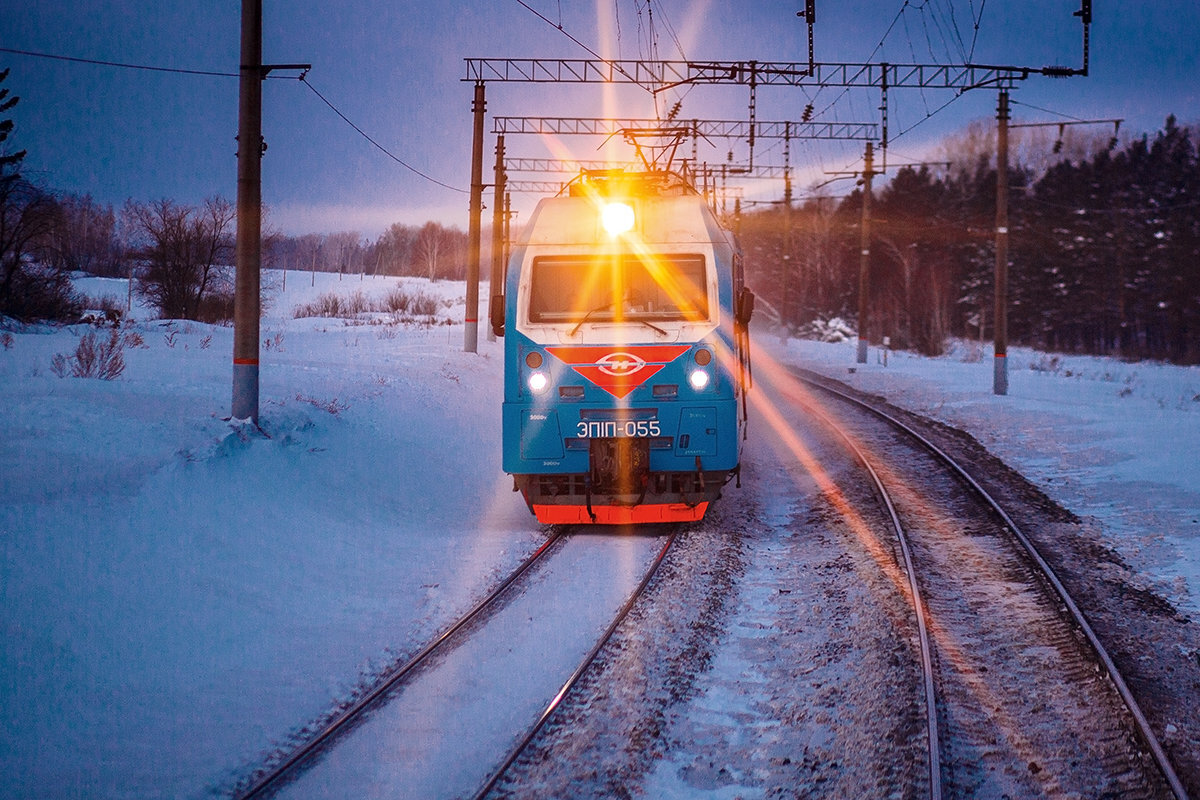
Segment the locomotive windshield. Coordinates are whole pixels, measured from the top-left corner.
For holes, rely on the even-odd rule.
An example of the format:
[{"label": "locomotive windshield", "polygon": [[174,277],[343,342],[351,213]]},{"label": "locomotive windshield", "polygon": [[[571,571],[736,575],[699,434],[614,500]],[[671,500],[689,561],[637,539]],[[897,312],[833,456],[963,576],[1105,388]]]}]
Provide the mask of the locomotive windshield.
[{"label": "locomotive windshield", "polygon": [[585,321],[655,320],[660,321],[703,321],[710,315],[704,257],[700,255],[648,255],[622,254],[595,256],[550,256],[535,258],[532,266],[529,308],[529,321],[546,323],[563,322],[580,324]]}]

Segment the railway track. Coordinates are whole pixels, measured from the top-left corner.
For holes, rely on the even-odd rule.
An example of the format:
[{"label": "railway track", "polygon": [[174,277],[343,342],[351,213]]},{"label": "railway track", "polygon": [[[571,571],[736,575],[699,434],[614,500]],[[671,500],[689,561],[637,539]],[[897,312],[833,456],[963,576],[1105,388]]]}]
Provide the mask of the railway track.
[{"label": "railway track", "polygon": [[[1020,527],[967,470],[908,424],[809,372],[798,376],[806,384],[886,424],[887,430],[852,435],[822,412],[816,411],[870,473],[894,531],[908,580],[908,595],[918,621],[927,723],[926,732],[930,796],[1040,796],[1187,797],[1186,791],[1122,675],[1075,601]],[[922,474],[919,487],[881,464],[895,460],[895,430],[920,448],[922,455],[905,457],[905,474]],[[809,398],[792,398],[812,408]]]},{"label": "railway track", "polygon": [[[382,677],[372,689],[346,706],[300,746],[254,773],[234,794],[239,800],[283,796],[362,796],[365,786],[397,796],[485,797],[554,712],[643,593],[677,537],[673,529],[661,535],[603,536],[556,532],[481,601],[405,663]],[[515,730],[492,735],[478,763],[464,763],[459,742],[449,741],[441,775],[414,775],[408,765],[399,764],[390,769],[371,766],[380,756],[368,754],[400,741],[398,759],[432,745],[424,737],[439,737],[456,730],[478,732],[484,707],[508,717]],[[524,709],[511,711],[514,674],[527,670],[542,686],[528,690],[542,697],[540,712],[526,715]],[[566,634],[560,609],[581,605],[565,599],[573,591],[590,592],[591,616],[565,623],[573,635]],[[564,651],[586,639],[584,657],[547,654],[557,646]],[[529,635],[539,608],[551,621],[547,630]],[[584,579],[576,587],[556,577],[582,578],[588,572],[596,573],[591,587]],[[440,719],[450,705],[459,719]],[[366,773],[372,774],[366,785],[354,785]],[[438,757],[428,758],[435,771]],[[560,668],[576,657],[573,667]]]}]

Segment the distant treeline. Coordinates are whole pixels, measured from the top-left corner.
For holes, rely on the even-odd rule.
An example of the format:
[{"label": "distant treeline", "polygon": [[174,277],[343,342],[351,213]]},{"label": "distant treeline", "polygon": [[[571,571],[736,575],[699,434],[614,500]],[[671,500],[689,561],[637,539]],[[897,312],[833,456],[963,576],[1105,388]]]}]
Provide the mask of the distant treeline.
[{"label": "distant treeline", "polygon": [[420,276],[432,279],[464,279],[466,274],[468,235],[456,227],[430,221],[418,226],[393,224],[373,242],[356,232],[345,232],[296,236],[270,236],[264,243],[264,259],[276,268],[338,272],[373,275]]},{"label": "distant treeline", "polygon": [[[1200,363],[1200,160],[1195,131],[1168,119],[1162,131],[1120,144],[1115,136],[1040,148],[1018,142],[1007,178],[1010,194],[1009,340],[1050,350]],[[20,171],[25,152],[9,149],[12,121],[0,118],[0,315],[22,320],[72,318],[86,301],[73,293],[69,276],[75,270],[103,276],[133,276],[136,289],[166,317],[223,320],[232,318],[234,211],[231,202],[215,196],[195,208],[164,199],[148,203],[128,202],[119,211],[83,196],[53,192],[31,182]],[[992,331],[996,174],[987,129],[975,126],[947,144],[950,168],[904,167],[880,178],[873,193],[869,307],[873,342],[888,336],[893,346],[940,354],[948,337],[990,339]],[[857,307],[862,189],[844,198],[814,198],[739,215],[750,284],[789,329],[817,328],[834,316],[853,320]],[[467,260],[467,236],[462,230],[431,221],[419,226],[394,224],[373,242],[356,232],[281,236],[264,224],[263,264],[283,269],[463,279]],[[8,71],[0,71],[0,114],[17,104],[2,85]]]},{"label": "distant treeline", "polygon": [[[195,207],[164,199],[147,203],[128,201],[120,210],[96,202],[88,195],[60,194],[38,187],[11,170],[0,178],[0,314],[22,320],[66,320],[77,318],[88,300],[74,294],[68,277],[77,271],[103,277],[133,277],[136,292],[148,300],[164,317],[222,321],[232,320],[235,208],[230,201],[216,196]],[[465,275],[467,235],[456,228],[429,221],[421,226],[393,225],[374,242],[355,232],[284,237],[264,225],[262,259],[263,267],[387,275],[418,275],[435,279],[462,279]]]},{"label": "distant treeline", "polygon": [[[1013,342],[1058,351],[1200,363],[1200,158],[1194,129],[1179,126],[1171,117],[1162,131],[1118,146],[1115,139],[1101,140],[1092,155],[1063,161],[1038,170],[1018,164],[1009,171],[1010,207],[1009,339]],[[948,336],[987,338],[992,335],[996,169],[978,146],[973,156],[948,169],[903,167],[873,195],[869,309],[872,340],[888,336],[893,346],[940,354]],[[853,319],[857,308],[862,192],[858,190],[844,199],[809,199],[788,210],[781,206],[745,214],[739,222],[750,280],[756,291],[778,309],[783,322],[795,331],[835,316]]]}]

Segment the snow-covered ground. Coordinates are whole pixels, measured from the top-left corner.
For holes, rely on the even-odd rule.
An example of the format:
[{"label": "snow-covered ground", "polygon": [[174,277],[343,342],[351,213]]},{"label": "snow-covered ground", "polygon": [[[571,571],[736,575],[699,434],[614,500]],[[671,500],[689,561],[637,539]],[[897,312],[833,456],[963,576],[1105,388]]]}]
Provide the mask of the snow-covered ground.
[{"label": "snow-covered ground", "polygon": [[1146,362],[1128,363],[1110,358],[1043,354],[1023,348],[1009,348],[1009,387],[1005,397],[993,394],[993,356],[990,347],[958,341],[941,358],[926,358],[903,352],[886,353],[872,348],[867,365],[857,365],[854,342],[833,344],[759,337],[759,344],[774,357],[821,372],[857,388],[886,397],[890,402],[973,434],[987,448],[1076,515],[1098,521],[1110,545],[1133,566],[1146,585],[1194,618],[1200,615],[1200,421],[1200,368]]},{"label": "snow-covered ground", "polygon": [[[125,349],[126,370],[116,381],[57,377],[51,366],[55,353],[73,354],[86,327],[17,331],[0,354],[0,385],[5,411],[0,427],[0,721],[0,769],[5,797],[197,797],[227,788],[236,770],[257,763],[267,749],[350,694],[357,683],[442,626],[545,538],[499,468],[500,346],[481,335],[478,355],[463,353],[463,317],[463,285],[404,280],[405,291],[448,299],[433,321],[396,322],[384,313],[352,325],[341,319],[292,318],[292,309],[329,291],[383,296],[398,280],[378,279],[290,273],[272,276],[271,302],[262,326],[261,425],[267,436],[230,426],[232,329],[148,319],[144,310],[123,334],[137,333],[144,342]],[[124,283],[89,280],[80,283],[87,294],[125,297]]]},{"label": "snow-covered ground", "polygon": [[[0,547],[0,768],[6,797],[204,797],[227,791],[245,768],[461,612],[499,576],[545,539],[500,468],[501,346],[480,333],[478,354],[463,353],[463,284],[292,272],[271,274],[262,336],[261,433],[230,425],[232,331],[228,328],[153,319],[135,306],[124,373],[112,381],[57,376],[53,356],[72,355],[87,326],[11,330],[0,338]],[[890,353],[889,362],[854,369],[853,344],[788,343],[760,334],[758,359],[772,357],[814,368],[967,431],[1077,514],[1098,519],[1111,543],[1152,587],[1194,615],[1200,602],[1200,369],[1012,352],[1009,396],[991,395],[991,354],[965,344],[940,360]],[[357,319],[293,318],[293,309],[328,292],[382,297],[397,286],[444,301],[434,317],[403,321],[386,312]],[[79,288],[92,296],[125,297],[125,282],[84,279]]]}]

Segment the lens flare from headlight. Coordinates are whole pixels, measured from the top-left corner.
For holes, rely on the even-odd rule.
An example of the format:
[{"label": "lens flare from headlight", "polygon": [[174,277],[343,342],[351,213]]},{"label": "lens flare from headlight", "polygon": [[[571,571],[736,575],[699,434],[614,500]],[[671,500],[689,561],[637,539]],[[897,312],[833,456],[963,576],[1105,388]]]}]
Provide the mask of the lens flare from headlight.
[{"label": "lens flare from headlight", "polygon": [[532,392],[539,394],[545,391],[549,383],[548,378],[545,373],[539,372],[533,372],[528,379],[528,385]]},{"label": "lens flare from headlight", "polygon": [[618,202],[612,202],[604,205],[601,210],[601,221],[604,228],[610,235],[615,236],[626,233],[634,227],[635,217],[633,208],[629,204]]},{"label": "lens flare from headlight", "polygon": [[689,382],[694,390],[698,391],[707,387],[709,383],[710,379],[708,372],[704,370],[693,370],[689,376]]}]

